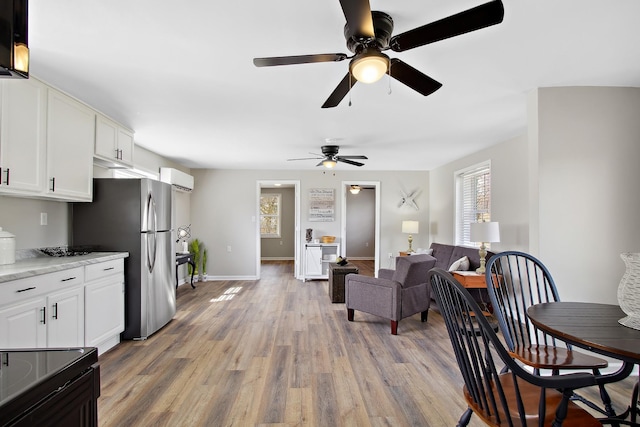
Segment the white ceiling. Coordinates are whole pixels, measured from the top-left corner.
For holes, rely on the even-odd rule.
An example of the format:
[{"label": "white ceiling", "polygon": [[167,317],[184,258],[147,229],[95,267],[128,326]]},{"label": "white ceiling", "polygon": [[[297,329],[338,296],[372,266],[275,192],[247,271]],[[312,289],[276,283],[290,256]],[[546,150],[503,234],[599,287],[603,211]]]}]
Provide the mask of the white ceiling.
[{"label": "white ceiling", "polygon": [[[526,132],[526,93],[537,87],[566,86],[640,86],[640,0],[504,0],[505,16],[502,24],[404,52],[387,52],[442,83],[442,89],[425,98],[395,80],[385,78],[373,85],[358,84],[352,89],[350,108],[346,97],[336,109],[319,108],[348,71],[348,61],[261,68],[252,65],[255,57],[347,52],[343,32],[345,20],[338,0],[213,1],[209,0],[30,0],[31,74],[70,93],[136,131],[136,143],[191,168],[314,170],[315,160],[288,162],[288,158],[309,157],[310,152],[318,153],[328,137],[341,146],[340,155],[363,154],[370,158],[360,170],[427,170]],[[387,12],[393,17],[397,34],[479,5],[488,0],[370,0],[372,9]],[[338,169],[355,170],[354,166],[339,164]]]}]

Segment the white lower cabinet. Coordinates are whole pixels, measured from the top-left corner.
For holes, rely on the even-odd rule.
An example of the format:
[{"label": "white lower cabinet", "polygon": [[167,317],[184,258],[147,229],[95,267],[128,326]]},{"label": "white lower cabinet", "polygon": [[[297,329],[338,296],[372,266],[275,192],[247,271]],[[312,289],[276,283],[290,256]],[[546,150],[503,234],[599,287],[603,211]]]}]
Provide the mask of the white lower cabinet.
[{"label": "white lower cabinet", "polygon": [[310,279],[328,279],[329,263],[334,262],[339,254],[340,251],[338,243],[309,243],[305,244],[304,265],[304,270],[303,281]]},{"label": "white lower cabinet", "polygon": [[85,266],[8,282],[0,283],[0,348],[97,347],[99,354],[120,343],[120,334],[124,329],[124,259],[121,258],[92,264]]},{"label": "white lower cabinet", "polygon": [[85,266],[85,332],[84,341],[86,346],[97,347],[99,354],[120,343],[120,333],[124,331],[124,259],[117,259],[100,263]]},{"label": "white lower cabinet", "polygon": [[85,303],[86,310],[85,323],[86,327],[85,334],[85,346],[98,347],[101,353],[119,342],[120,333],[124,330],[124,285],[122,280],[101,280],[99,282],[86,286]]},{"label": "white lower cabinet", "polygon": [[47,338],[46,318],[46,298],[42,298],[32,299],[0,309],[0,348],[8,349],[17,348],[37,348],[46,347]]},{"label": "white lower cabinet", "polygon": [[84,288],[81,286],[52,294],[47,297],[47,347],[79,347],[84,345]]}]

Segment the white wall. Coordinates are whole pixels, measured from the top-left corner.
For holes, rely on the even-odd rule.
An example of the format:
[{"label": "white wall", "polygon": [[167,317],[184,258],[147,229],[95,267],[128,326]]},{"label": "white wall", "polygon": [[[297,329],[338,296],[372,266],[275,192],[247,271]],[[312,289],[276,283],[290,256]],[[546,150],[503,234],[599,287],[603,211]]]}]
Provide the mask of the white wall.
[{"label": "white wall", "polygon": [[537,237],[540,257],[550,269],[564,300],[617,303],[616,291],[625,265],[618,255],[623,252],[640,252],[640,228],[638,222],[640,207],[640,169],[638,165],[640,158],[640,88],[567,87],[539,89],[537,95],[538,140],[530,143],[537,145],[539,177],[539,233]]},{"label": "white wall", "polygon": [[[68,231],[69,227],[69,211],[65,202],[51,201],[4,196],[0,196],[0,227],[16,236],[16,249],[20,250],[31,248],[66,245],[69,241]],[[47,213],[48,225],[40,226],[40,213]]]},{"label": "white wall", "polygon": [[492,220],[500,223],[501,243],[491,243],[491,251],[514,250],[528,250],[528,216],[528,169],[527,140],[524,135],[498,144],[445,165],[430,172],[430,194],[431,242],[453,244],[455,239],[455,172],[490,159],[491,163],[492,199],[491,214]]},{"label": "white wall", "polygon": [[[210,259],[208,273],[212,276],[238,278],[252,278],[256,276],[256,182],[260,180],[300,180],[301,202],[301,222],[298,237],[304,242],[305,228],[313,228],[315,236],[328,235],[341,236],[341,181],[379,181],[381,190],[381,234],[378,251],[382,267],[387,265],[386,258],[381,255],[406,249],[406,237],[400,230],[402,219],[419,219],[423,224],[428,224],[428,172],[334,171],[326,171],[319,168],[315,171],[281,171],[205,170],[191,169],[195,179],[195,189],[191,197],[192,235],[204,241],[209,249]],[[310,188],[335,188],[335,222],[308,222],[309,205],[308,194]],[[419,189],[420,193],[416,199],[420,211],[398,206],[402,190],[410,192]],[[414,236],[414,247],[425,247],[428,243],[428,233],[421,233]],[[226,252],[229,245],[232,252]]]},{"label": "white wall", "polygon": [[521,250],[538,256],[551,271],[563,300],[617,303],[616,290],[625,268],[619,254],[623,252],[640,252],[640,227],[636,227],[640,206],[640,194],[636,186],[640,181],[640,119],[640,88],[569,87],[565,88],[545,88],[533,91],[528,97],[528,128],[525,135],[496,145],[431,171],[430,176],[430,209],[432,241],[451,244],[454,239],[454,171],[491,159],[492,175],[492,218],[501,223],[501,243],[492,245],[492,251]]}]

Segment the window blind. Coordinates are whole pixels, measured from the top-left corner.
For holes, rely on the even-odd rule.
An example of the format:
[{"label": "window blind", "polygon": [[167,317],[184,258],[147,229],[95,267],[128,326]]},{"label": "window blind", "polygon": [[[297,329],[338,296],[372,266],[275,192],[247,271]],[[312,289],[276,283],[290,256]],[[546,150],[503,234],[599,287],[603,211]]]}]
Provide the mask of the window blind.
[{"label": "window blind", "polygon": [[457,174],[456,179],[456,187],[457,191],[456,204],[456,245],[479,246],[479,242],[470,242],[470,224],[474,222],[485,221],[491,221],[490,207],[491,203],[491,180],[490,163],[487,162],[473,167]]}]

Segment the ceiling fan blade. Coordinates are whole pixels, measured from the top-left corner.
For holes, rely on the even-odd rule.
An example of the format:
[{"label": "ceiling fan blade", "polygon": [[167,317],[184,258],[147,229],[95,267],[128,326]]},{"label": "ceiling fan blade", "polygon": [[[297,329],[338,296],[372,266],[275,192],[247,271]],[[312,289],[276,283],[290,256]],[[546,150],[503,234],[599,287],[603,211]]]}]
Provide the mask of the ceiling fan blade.
[{"label": "ceiling fan blade", "polygon": [[347,22],[347,26],[349,30],[349,36],[356,36],[370,38],[375,38],[375,33],[370,5],[369,0],[340,0],[340,3]]},{"label": "ceiling fan blade", "polygon": [[350,73],[347,74],[338,85],[334,90],[329,97],[322,106],[322,108],[329,108],[337,106],[348,93],[352,87],[356,84],[357,80],[350,77]]},{"label": "ceiling fan blade", "polygon": [[322,54],[304,55],[292,56],[276,57],[254,58],[253,62],[256,67],[303,64],[306,63],[331,62],[337,62],[346,59],[348,56],[342,53],[333,53],[331,54]]},{"label": "ceiling fan blade", "polygon": [[360,167],[364,165],[363,163],[357,162],[343,158],[345,157],[337,157],[335,161],[342,162],[356,166]]},{"label": "ceiling fan blade", "polygon": [[442,84],[400,60],[394,57],[391,61],[390,72],[391,76],[407,86],[425,96],[428,96],[440,88]]},{"label": "ceiling fan blade", "polygon": [[391,38],[389,45],[393,51],[400,52],[463,34],[500,23],[503,19],[504,15],[504,8],[501,0],[495,0],[451,16],[397,35]]},{"label": "ceiling fan blade", "polygon": [[345,156],[339,156],[340,158],[347,159],[362,159],[367,160],[368,158],[368,157],[361,155],[347,155]]},{"label": "ceiling fan blade", "polygon": [[307,158],[297,158],[287,159],[287,161],[291,161],[306,160],[312,160],[323,159],[323,157],[309,157]]}]

